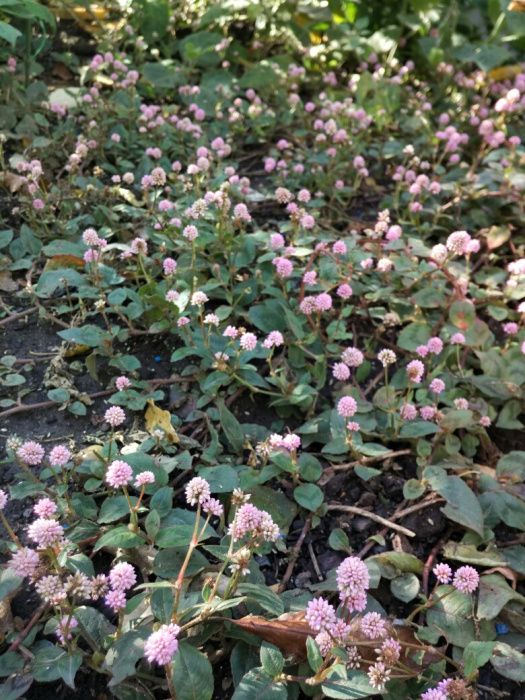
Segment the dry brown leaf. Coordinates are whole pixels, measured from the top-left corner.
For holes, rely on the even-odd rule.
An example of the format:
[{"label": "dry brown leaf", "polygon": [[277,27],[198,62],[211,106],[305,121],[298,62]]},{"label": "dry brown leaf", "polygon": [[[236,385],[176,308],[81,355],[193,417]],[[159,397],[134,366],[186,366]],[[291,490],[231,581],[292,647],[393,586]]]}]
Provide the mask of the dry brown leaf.
[{"label": "dry brown leaf", "polygon": [[525,0],[511,0],[510,4],[508,6],[508,10],[511,11],[521,12],[525,12]]},{"label": "dry brown leaf", "polygon": [[60,255],[55,255],[48,259],[45,266],[46,271],[54,269],[65,268],[77,268],[84,267],[84,262],[83,258],[74,255],[66,254],[58,254]]},{"label": "dry brown leaf", "polygon": [[145,423],[147,431],[151,434],[153,434],[154,430],[159,428],[164,431],[169,441],[173,443],[179,443],[179,438],[171,423],[171,415],[169,411],[162,409],[155,405],[154,400],[147,400],[148,406],[145,413]]},{"label": "dry brown leaf", "polygon": [[507,80],[513,78],[522,72],[522,69],[520,65],[508,65],[493,69],[488,72],[488,77],[492,80],[497,82]]},{"label": "dry brown leaf", "polygon": [[0,291],[7,292],[12,292],[17,291],[18,287],[17,283],[13,280],[10,272],[6,270],[4,271],[0,271]]},{"label": "dry brown leaf", "polygon": [[12,172],[8,171],[0,171],[0,184],[2,185],[12,193],[17,192],[23,186],[26,179]]},{"label": "dry brown leaf", "polygon": [[510,581],[513,589],[516,590],[519,577],[518,573],[509,567],[501,566],[497,566],[483,572],[485,576],[492,573],[499,573]]},{"label": "dry brown leaf", "polygon": [[[278,647],[285,656],[300,660],[306,658],[306,641],[308,636],[316,636],[316,632],[312,631],[304,617],[304,611],[292,613],[287,613],[275,619],[270,620],[254,615],[249,615],[237,620],[231,620],[232,623],[268,642]],[[391,635],[397,638],[403,649],[401,659],[405,667],[412,669],[416,674],[429,665],[442,659],[443,655],[439,650],[422,644],[416,637],[412,628],[399,625],[390,624],[388,628]],[[351,638],[359,647],[359,642],[366,643],[370,641],[361,632],[359,626],[360,622],[358,618],[351,622]],[[365,661],[375,662],[377,656],[372,646],[360,646],[360,654]],[[421,652],[423,652],[423,660],[419,661]]]}]

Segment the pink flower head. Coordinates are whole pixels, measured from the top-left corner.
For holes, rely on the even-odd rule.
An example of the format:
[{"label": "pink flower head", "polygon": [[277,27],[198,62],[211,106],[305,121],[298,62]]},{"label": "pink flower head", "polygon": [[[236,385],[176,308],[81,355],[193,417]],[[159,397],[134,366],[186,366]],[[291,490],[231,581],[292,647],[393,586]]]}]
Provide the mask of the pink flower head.
[{"label": "pink flower head", "polygon": [[339,381],[345,381],[349,379],[350,375],[350,370],[346,364],[341,362],[335,364],[332,370],[332,373],[335,379]]},{"label": "pink flower head", "polygon": [[212,498],[207,498],[202,504],[202,508],[204,513],[208,513],[216,517],[220,517],[224,514],[224,509],[222,505],[218,499]]},{"label": "pink flower head", "polygon": [[416,349],[415,351],[419,357],[423,357],[423,358],[427,356],[429,352],[428,346],[426,345],[419,345]]},{"label": "pink flower head", "polygon": [[210,498],[210,485],[203,477],[193,477],[188,483],[185,488],[186,500],[188,504],[194,506],[198,504],[202,504]]},{"label": "pink flower head", "polygon": [[479,574],[472,566],[463,566],[456,570],[453,580],[453,586],[459,591],[468,594],[473,593],[477,588],[479,584]]},{"label": "pink flower head", "polygon": [[108,467],[105,478],[106,482],[113,488],[117,488],[125,486],[130,483],[133,475],[132,468],[125,462],[121,460],[114,460]]},{"label": "pink flower head", "polygon": [[357,409],[357,403],[353,397],[349,396],[343,396],[338,402],[337,407],[337,411],[339,415],[345,418],[350,418],[356,413]]},{"label": "pink flower head", "polygon": [[503,324],[502,328],[504,333],[507,335],[513,335],[517,334],[519,330],[519,326],[517,323],[513,322],[508,322],[504,324]]},{"label": "pink flower head", "polygon": [[339,285],[336,291],[337,296],[338,296],[343,299],[348,299],[353,293],[352,287],[348,284],[346,283],[342,283],[344,284]]},{"label": "pink flower head", "polygon": [[449,235],[446,242],[446,248],[450,251],[458,255],[463,255],[468,252],[468,248],[471,238],[469,234],[465,231],[457,231]]},{"label": "pink flower head", "polygon": [[120,589],[111,589],[105,596],[104,600],[106,604],[116,612],[126,607],[126,595],[124,590]]},{"label": "pink flower head", "polygon": [[149,636],[145,642],[144,649],[145,656],[149,663],[154,663],[160,665],[166,665],[170,663],[178,648],[178,643],[177,636],[181,630],[177,625],[173,624],[163,625]]},{"label": "pink flower head", "polygon": [[479,422],[480,425],[485,428],[490,427],[490,426],[492,422],[490,418],[490,417],[485,415],[485,416],[480,417]]},{"label": "pink flower head", "polygon": [[249,503],[244,503],[238,510],[235,518],[229,528],[229,533],[235,542],[248,535],[256,540],[260,539],[271,542],[276,541],[279,537],[279,529],[277,524],[273,520],[270,514],[265,511],[261,510]]},{"label": "pink flower head", "polygon": [[436,407],[427,405],[420,408],[420,414],[423,419],[423,420],[430,421],[435,417],[436,413]]},{"label": "pink flower head", "polygon": [[116,387],[118,391],[123,391],[129,389],[131,386],[131,381],[125,376],[118,376],[115,382]]},{"label": "pink flower head", "polygon": [[451,339],[451,343],[461,345],[465,343],[465,337],[463,333],[457,332],[452,335]]},{"label": "pink flower head", "polygon": [[301,217],[300,222],[303,228],[308,230],[313,228],[315,225],[315,220],[313,216],[309,214],[305,214]]},{"label": "pink flower head", "polygon": [[16,453],[19,459],[27,465],[36,466],[40,464],[46,452],[40,443],[33,441],[25,441],[18,449]]},{"label": "pink flower head", "polygon": [[342,255],[346,254],[347,250],[346,244],[341,240],[335,241],[332,247],[332,250],[334,254]]},{"label": "pink flower head", "polygon": [[426,691],[420,697],[421,700],[448,700],[448,695],[443,691],[438,688],[434,688]]},{"label": "pink flower head", "polygon": [[133,587],[137,581],[134,567],[130,564],[126,562],[119,562],[110,570],[109,577],[110,585],[113,590],[125,591]]},{"label": "pink flower head", "polygon": [[149,471],[143,471],[137,475],[134,484],[135,488],[140,488],[147,485],[155,482],[155,476],[153,472]]},{"label": "pink flower head", "polygon": [[183,229],[183,233],[182,235],[186,238],[191,241],[194,241],[198,236],[199,235],[197,227],[193,225],[188,225]]},{"label": "pink flower head", "polygon": [[414,360],[409,362],[406,368],[407,374],[410,381],[414,383],[420,383],[423,377],[424,371],[424,366],[422,362],[418,360]]},{"label": "pink flower head", "polygon": [[239,332],[237,328],[231,325],[228,325],[224,331],[223,334],[224,337],[234,338],[235,340],[239,334]]},{"label": "pink flower head", "polygon": [[434,574],[439,583],[443,584],[447,584],[451,582],[452,576],[452,570],[449,564],[441,563],[434,566],[433,571]]},{"label": "pink flower head", "polygon": [[407,403],[402,406],[399,411],[400,415],[403,420],[410,421],[415,419],[417,415],[417,408],[413,404]]},{"label": "pink flower head", "polygon": [[363,616],[360,621],[360,629],[364,636],[370,639],[377,639],[385,636],[387,632],[386,626],[386,622],[378,612],[370,612]]},{"label": "pink flower head", "polygon": [[60,643],[63,644],[72,639],[73,635],[71,631],[78,627],[78,621],[72,616],[68,615],[64,615],[60,620],[55,633]]},{"label": "pink flower head", "polygon": [[336,615],[334,607],[323,598],[319,597],[309,601],[306,609],[305,618],[306,621],[312,630],[316,631],[327,630],[336,622]]},{"label": "pink flower head", "polygon": [[293,263],[289,259],[282,257],[277,257],[273,259],[272,263],[275,267],[277,275],[281,278],[285,278],[290,277],[293,273]]},{"label": "pink flower head", "polygon": [[284,436],[281,442],[281,446],[285,449],[292,452],[296,451],[300,448],[301,444],[301,440],[299,436],[293,433],[289,433]]},{"label": "pink flower head", "polygon": [[239,342],[242,349],[246,351],[252,351],[256,348],[257,344],[257,338],[255,334],[248,332],[249,333],[244,333],[241,337]]},{"label": "pink flower head", "polygon": [[329,293],[321,293],[315,297],[314,303],[317,311],[323,312],[328,311],[332,306],[332,299]]},{"label": "pink flower head", "polygon": [[54,546],[61,542],[64,534],[62,526],[55,519],[39,518],[28,526],[27,531],[29,539],[36,543],[38,547],[43,549]]},{"label": "pink flower head", "polygon": [[168,257],[163,260],[163,271],[166,276],[169,276],[175,274],[177,267],[177,263],[173,258]]},{"label": "pink flower head", "polygon": [[33,512],[41,518],[49,518],[54,515],[57,511],[57,506],[51,499],[47,498],[42,498],[33,506]]},{"label": "pink flower head", "polygon": [[443,341],[438,337],[431,337],[427,343],[427,347],[429,352],[436,355],[440,353],[443,349]]},{"label": "pink flower head", "polygon": [[107,409],[104,415],[104,419],[112,428],[116,427],[122,424],[126,419],[126,415],[123,409],[119,406],[112,406]]},{"label": "pink flower head", "polygon": [[346,426],[347,430],[350,432],[358,432],[360,429],[360,424],[355,421],[349,421]]},{"label": "pink flower head", "polygon": [[40,556],[35,550],[26,547],[17,549],[11,556],[9,561],[8,568],[15,572],[17,576],[32,578],[36,570],[40,564]]},{"label": "pink flower head", "polygon": [[364,356],[361,351],[354,347],[348,347],[342,352],[341,359],[347,366],[352,367],[357,367],[361,365],[364,361]]},{"label": "pink flower head", "polygon": [[430,383],[429,387],[432,392],[436,394],[441,394],[445,389],[445,382],[438,378],[434,378]]},{"label": "pink flower head", "polygon": [[283,345],[284,341],[282,334],[278,331],[271,331],[263,342],[263,346],[265,349],[269,349]]},{"label": "pink flower head", "polygon": [[285,246],[285,240],[283,236],[279,233],[273,233],[270,237],[270,246],[272,250],[276,250]]}]

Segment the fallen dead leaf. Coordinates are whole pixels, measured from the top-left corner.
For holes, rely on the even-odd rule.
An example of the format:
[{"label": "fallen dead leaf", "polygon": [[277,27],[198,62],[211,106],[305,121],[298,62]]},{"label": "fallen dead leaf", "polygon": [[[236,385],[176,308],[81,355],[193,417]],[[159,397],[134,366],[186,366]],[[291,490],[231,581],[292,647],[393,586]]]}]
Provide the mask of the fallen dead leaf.
[{"label": "fallen dead leaf", "polygon": [[12,292],[17,291],[18,287],[17,283],[13,280],[10,272],[6,270],[4,271],[0,271],[0,291],[7,292]]},{"label": "fallen dead leaf", "polygon": [[145,413],[145,423],[147,431],[151,434],[153,434],[154,430],[159,428],[163,430],[170,442],[175,443],[179,443],[179,438],[171,423],[171,415],[169,411],[162,409],[155,405],[154,400],[147,400],[148,406]]},{"label": "fallen dead leaf", "polygon": [[25,182],[25,178],[22,177],[12,172],[8,171],[0,171],[0,184],[2,185],[12,193],[14,193],[21,189]]}]

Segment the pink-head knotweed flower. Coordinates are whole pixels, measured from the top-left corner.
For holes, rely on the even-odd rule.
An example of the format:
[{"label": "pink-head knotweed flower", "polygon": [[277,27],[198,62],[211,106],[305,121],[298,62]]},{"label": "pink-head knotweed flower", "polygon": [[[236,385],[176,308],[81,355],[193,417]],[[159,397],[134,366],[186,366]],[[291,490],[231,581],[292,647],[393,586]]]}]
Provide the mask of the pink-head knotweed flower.
[{"label": "pink-head knotweed flower", "polygon": [[445,390],[445,382],[439,378],[435,378],[430,382],[429,387],[432,392],[439,395],[440,394]]},{"label": "pink-head knotweed flower", "polygon": [[173,258],[168,257],[163,260],[163,271],[164,275],[168,276],[175,275],[177,268],[177,263]]},{"label": "pink-head knotweed flower", "polygon": [[345,559],[339,566],[336,573],[337,584],[341,599],[352,613],[353,610],[362,610],[366,605],[366,593],[370,584],[370,578],[367,566],[358,557],[350,556]]},{"label": "pink-head knotweed flower", "polygon": [[464,334],[460,332],[455,332],[451,337],[450,342],[453,344],[458,345],[462,345],[464,344],[466,339],[465,338]]},{"label": "pink-head knotweed flower", "polygon": [[249,503],[244,503],[239,509],[235,517],[228,530],[234,541],[238,541],[246,536],[250,536],[256,540],[262,540],[272,542],[276,541],[279,537],[279,527],[273,520],[270,514],[265,511],[261,510]]},{"label": "pink-head knotweed flower", "polygon": [[289,433],[282,438],[280,446],[285,449],[291,452],[295,452],[300,448],[301,444],[301,438],[297,435],[293,433]]},{"label": "pink-head knotweed flower", "polygon": [[27,531],[29,539],[35,543],[40,548],[44,549],[48,547],[52,547],[58,544],[63,540],[64,532],[62,527],[55,519],[39,518],[28,526]]},{"label": "pink-head knotweed flower", "polygon": [[424,367],[423,363],[419,360],[413,360],[408,363],[406,369],[407,375],[410,381],[414,383],[420,383],[423,377],[424,373]]},{"label": "pink-head knotweed flower", "polygon": [[358,349],[354,347],[348,347],[342,352],[341,357],[343,362],[350,367],[357,367],[361,365],[364,361],[364,356],[362,352]]},{"label": "pink-head knotweed flower", "polygon": [[246,205],[243,203],[238,203],[234,208],[233,212],[233,216],[234,220],[241,222],[247,223],[251,222],[252,218],[248,210]]},{"label": "pink-head knotweed flower", "polygon": [[402,405],[399,412],[402,419],[408,421],[414,420],[417,416],[417,407],[412,404],[409,403]]},{"label": "pink-head knotweed flower", "polygon": [[108,607],[110,607],[114,612],[118,612],[123,609],[126,605],[126,595],[124,590],[120,589],[113,589],[108,591],[104,598],[104,601]]},{"label": "pink-head knotweed flower", "polygon": [[332,300],[331,295],[325,292],[316,296],[314,300],[315,307],[317,311],[322,312],[326,312],[332,308]]},{"label": "pink-head knotweed flower", "polygon": [[126,591],[134,586],[137,580],[135,570],[133,566],[126,562],[119,562],[110,570],[109,577],[110,586],[114,590]]},{"label": "pink-head knotweed flower", "polygon": [[443,691],[438,688],[433,688],[424,692],[420,697],[421,700],[448,700],[448,695]]},{"label": "pink-head knotweed flower", "polygon": [[424,421],[431,421],[436,415],[436,408],[433,406],[428,405],[420,408],[420,414]]},{"label": "pink-head knotweed flower", "polygon": [[270,247],[272,250],[276,250],[285,246],[285,240],[283,236],[279,233],[273,233],[270,237]]},{"label": "pink-head knotweed flower", "polygon": [[458,255],[463,255],[467,253],[469,244],[471,240],[471,236],[465,231],[456,231],[449,235],[446,242],[446,248],[451,252]]},{"label": "pink-head knotweed flower", "polygon": [[216,517],[220,517],[224,514],[224,509],[222,505],[218,499],[212,498],[207,498],[202,504],[203,513],[204,512]]},{"label": "pink-head knotweed flower", "polygon": [[485,428],[490,427],[490,426],[492,422],[490,418],[490,417],[485,415],[485,416],[480,417],[479,422],[480,425]]},{"label": "pink-head knotweed flower", "polygon": [[348,366],[343,362],[339,362],[333,366],[332,373],[335,379],[339,381],[345,381],[349,379],[350,375],[350,370]]},{"label": "pink-head knotweed flower", "polygon": [[62,582],[58,576],[53,575],[49,575],[42,578],[36,583],[35,588],[37,592],[44,601],[52,605],[58,605],[67,598],[67,593]]},{"label": "pink-head knotweed flower", "polygon": [[57,511],[57,505],[49,498],[46,497],[39,499],[33,508],[33,512],[38,516],[42,518],[51,518]]},{"label": "pink-head knotweed flower", "polygon": [[321,597],[310,600],[306,608],[305,619],[312,630],[317,631],[324,631],[329,630],[336,620],[336,613],[334,608],[328,601]]},{"label": "pink-head knotweed flower", "polygon": [[49,463],[54,467],[63,467],[69,462],[72,457],[70,450],[64,445],[57,445],[50,451],[49,456]]},{"label": "pink-head knotweed flower", "polygon": [[165,296],[165,300],[170,303],[176,304],[178,300],[180,295],[179,294],[176,290],[171,289],[166,292]]},{"label": "pink-head knotweed flower", "polygon": [[344,284],[339,285],[336,291],[336,295],[342,299],[347,299],[351,297],[353,293],[352,287],[348,284],[346,283],[342,283]]},{"label": "pink-head knotweed flower", "polygon": [[198,236],[199,235],[197,227],[193,225],[188,225],[183,229],[183,233],[182,235],[186,238],[191,241],[194,241]]},{"label": "pink-head knotweed flower", "polygon": [[460,592],[468,594],[472,594],[478,587],[480,578],[478,573],[472,566],[461,566],[455,573],[453,580],[454,587]]},{"label": "pink-head knotweed flower", "polygon": [[256,349],[257,343],[257,338],[255,334],[250,332],[247,332],[242,335],[240,339],[239,343],[242,349],[246,351],[252,351]]},{"label": "pink-head knotweed flower", "polygon": [[203,478],[198,476],[191,479],[186,486],[185,489],[186,500],[189,505],[194,506],[198,504],[202,504],[210,498],[210,484]]},{"label": "pink-head knotweed flower", "polygon": [[429,352],[427,345],[419,345],[418,347],[417,345],[415,352],[416,352],[418,356],[423,358],[427,356]]},{"label": "pink-head knotweed flower", "polygon": [[278,331],[271,331],[263,342],[263,346],[265,349],[269,349],[283,345],[284,341],[282,334]]},{"label": "pink-head knotweed flower", "polygon": [[105,477],[105,482],[114,488],[119,488],[129,484],[133,476],[132,469],[129,464],[121,460],[114,460],[108,467]]},{"label": "pink-head knotweed flower", "polygon": [[293,273],[293,263],[288,259],[284,257],[277,257],[272,260],[272,264],[275,266],[276,272],[279,277],[283,279],[290,277]]},{"label": "pink-head knotweed flower", "polygon": [[386,667],[384,663],[380,662],[376,662],[374,665],[370,666],[367,673],[370,685],[376,690],[383,691],[390,677],[391,670]]},{"label": "pink-head knotweed flower", "polygon": [[8,564],[8,568],[15,572],[16,575],[32,579],[35,572],[40,565],[40,557],[37,551],[26,547],[18,549],[12,554]]},{"label": "pink-head knotweed flower", "polygon": [[438,582],[442,584],[449,584],[452,578],[452,571],[451,567],[447,564],[443,563],[438,563],[432,570]]},{"label": "pink-head knotweed flower", "polygon": [[126,419],[126,415],[123,409],[119,406],[112,406],[106,410],[104,415],[104,419],[112,428],[116,427],[122,424]]},{"label": "pink-head knotweed flower", "polygon": [[376,639],[384,637],[387,633],[386,622],[378,612],[370,612],[363,616],[360,621],[360,629],[364,636],[370,639]]},{"label": "pink-head knotweed flower", "polygon": [[352,417],[356,413],[357,409],[357,403],[353,397],[349,396],[343,396],[338,402],[337,407],[337,411],[339,415],[345,418]]},{"label": "pink-head knotweed flower", "polygon": [[386,666],[391,667],[395,665],[399,659],[401,654],[402,648],[401,644],[397,640],[392,637],[389,637],[382,642],[381,647],[375,650],[378,655],[378,660],[383,662]]},{"label": "pink-head knotweed flower", "polygon": [[120,376],[116,378],[115,383],[116,387],[118,391],[124,391],[130,388],[131,386],[131,381],[125,376]]},{"label": "pink-head knotweed flower", "polygon": [[35,441],[25,441],[18,449],[16,453],[19,459],[27,465],[36,466],[41,463],[45,455],[45,451],[41,444]]},{"label": "pink-head knotweed flower", "polygon": [[385,368],[389,365],[395,363],[397,359],[395,352],[389,349],[384,349],[379,352],[377,357],[380,362]]},{"label": "pink-head knotweed flower", "polygon": [[190,300],[190,304],[194,306],[201,306],[205,304],[209,299],[207,295],[203,291],[198,290],[192,294]]},{"label": "pink-head knotweed flower", "polygon": [[346,254],[347,250],[347,247],[344,241],[340,240],[339,240],[333,243],[332,250],[333,253],[338,255],[342,255]]},{"label": "pink-head knotweed flower", "polygon": [[153,472],[147,470],[142,472],[137,475],[134,484],[135,488],[140,488],[147,485],[155,482],[155,476]]},{"label": "pink-head knotweed flower", "polygon": [[177,636],[181,630],[177,625],[173,624],[163,625],[156,631],[151,634],[147,639],[144,646],[144,655],[149,663],[154,663],[158,665],[166,665],[170,663],[178,648],[178,643]]},{"label": "pink-head knotweed flower", "polygon": [[441,353],[443,349],[443,341],[438,337],[431,337],[427,343],[427,347],[429,352],[436,355]]}]

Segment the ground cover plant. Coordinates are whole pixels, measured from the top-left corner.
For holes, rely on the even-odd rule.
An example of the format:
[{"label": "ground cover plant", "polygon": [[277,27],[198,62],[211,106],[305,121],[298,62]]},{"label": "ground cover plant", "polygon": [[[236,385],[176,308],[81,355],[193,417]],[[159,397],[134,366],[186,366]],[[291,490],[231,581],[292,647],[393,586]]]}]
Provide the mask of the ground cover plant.
[{"label": "ground cover plant", "polygon": [[394,11],[387,3],[192,4],[178,13],[168,2],[134,2],[132,16],[119,9],[20,2],[0,3],[1,68],[0,229],[2,482],[0,492],[1,553],[0,698],[61,697],[139,699],[421,698],[425,700],[520,697],[525,676],[525,446],[522,435],[525,376],[525,240],[523,233],[525,66],[519,62],[525,24],[520,2],[406,2]]}]

